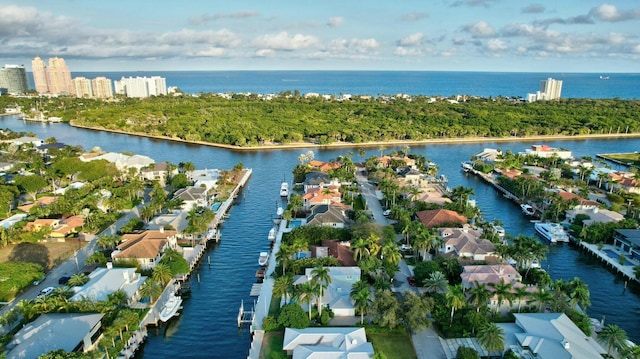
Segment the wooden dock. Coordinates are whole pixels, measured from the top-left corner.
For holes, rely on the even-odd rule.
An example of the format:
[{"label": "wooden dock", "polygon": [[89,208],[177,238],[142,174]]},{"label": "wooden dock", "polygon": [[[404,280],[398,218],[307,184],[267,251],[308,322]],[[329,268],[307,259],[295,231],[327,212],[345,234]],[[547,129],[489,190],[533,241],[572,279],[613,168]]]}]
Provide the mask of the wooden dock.
[{"label": "wooden dock", "polygon": [[[634,268],[636,265],[640,265],[640,263],[635,262],[627,257],[626,265],[620,263],[619,259],[610,257],[605,251],[606,249],[612,251],[618,254],[622,254],[616,248],[611,245],[606,245],[600,250],[596,244],[588,243],[584,241],[576,241],[575,238],[571,238],[572,242],[579,246],[579,247],[600,260],[609,268],[615,272],[626,278],[624,279],[635,281],[640,283],[639,279],[635,277]],[[634,265],[627,265],[632,264]]]}]

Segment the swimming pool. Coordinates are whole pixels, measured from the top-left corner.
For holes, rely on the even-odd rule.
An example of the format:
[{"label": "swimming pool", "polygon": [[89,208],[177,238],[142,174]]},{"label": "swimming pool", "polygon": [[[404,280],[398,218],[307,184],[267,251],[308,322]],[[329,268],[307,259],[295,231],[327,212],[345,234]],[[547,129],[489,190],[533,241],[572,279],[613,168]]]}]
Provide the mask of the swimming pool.
[{"label": "swimming pool", "polygon": [[305,252],[301,252],[299,253],[295,253],[294,255],[294,259],[298,259],[307,258],[308,254]]},{"label": "swimming pool", "polygon": [[296,228],[301,226],[305,224],[306,221],[302,219],[293,219],[289,221],[289,228]]},{"label": "swimming pool", "polygon": [[219,209],[222,203],[220,202],[216,202],[211,206],[211,210],[216,211]]}]

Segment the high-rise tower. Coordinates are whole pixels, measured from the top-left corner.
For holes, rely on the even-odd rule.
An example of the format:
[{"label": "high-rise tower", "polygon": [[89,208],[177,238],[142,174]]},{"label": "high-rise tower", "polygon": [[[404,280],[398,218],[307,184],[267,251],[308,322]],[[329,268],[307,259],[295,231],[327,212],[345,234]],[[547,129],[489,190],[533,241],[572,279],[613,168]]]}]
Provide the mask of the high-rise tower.
[{"label": "high-rise tower", "polygon": [[22,65],[6,65],[0,69],[0,85],[1,91],[5,91],[12,94],[22,94],[28,92],[29,88],[25,67]]},{"label": "high-rise tower", "polygon": [[555,80],[551,78],[546,79],[548,80],[542,80],[540,84],[540,93],[543,94],[545,100],[550,100],[559,99],[561,95],[562,84],[562,80]]},{"label": "high-rise tower", "polygon": [[47,80],[49,93],[62,94],[74,94],[75,90],[72,84],[71,78],[71,74],[63,58],[54,57],[49,59],[49,65],[47,69]]},{"label": "high-rise tower", "polygon": [[34,80],[36,92],[41,93],[49,93],[47,77],[47,72],[46,68],[45,61],[39,57],[35,57],[32,61],[32,72]]}]

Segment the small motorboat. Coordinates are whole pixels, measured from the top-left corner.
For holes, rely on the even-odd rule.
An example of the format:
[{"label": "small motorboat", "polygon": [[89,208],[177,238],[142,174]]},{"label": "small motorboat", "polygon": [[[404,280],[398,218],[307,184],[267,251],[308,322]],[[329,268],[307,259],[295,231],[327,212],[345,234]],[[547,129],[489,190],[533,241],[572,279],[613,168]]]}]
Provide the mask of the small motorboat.
[{"label": "small motorboat", "polygon": [[535,213],[535,211],[533,207],[527,204],[521,204],[521,208],[523,213],[529,216],[533,216]]},{"label": "small motorboat", "polygon": [[267,252],[260,252],[258,263],[261,266],[266,266],[269,258],[269,253]]}]

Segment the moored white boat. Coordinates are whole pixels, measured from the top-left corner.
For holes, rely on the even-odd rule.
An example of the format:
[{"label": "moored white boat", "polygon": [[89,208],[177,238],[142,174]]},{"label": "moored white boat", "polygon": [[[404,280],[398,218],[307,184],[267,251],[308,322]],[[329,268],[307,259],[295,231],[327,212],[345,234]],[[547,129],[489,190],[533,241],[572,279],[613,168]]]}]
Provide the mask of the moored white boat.
[{"label": "moored white boat", "polygon": [[527,204],[521,204],[521,208],[523,213],[527,215],[531,216],[535,214],[535,211],[533,207]]},{"label": "moored white boat", "polygon": [[563,242],[569,242],[569,238],[567,234],[560,224],[556,223],[546,222],[538,222],[534,224],[534,228],[538,234],[552,243]]},{"label": "moored white boat", "polygon": [[281,185],[280,192],[280,196],[283,197],[288,197],[289,193],[289,187],[287,182],[282,182]]},{"label": "moored white boat", "polygon": [[182,298],[175,295],[176,294],[172,294],[167,301],[163,306],[159,314],[159,318],[162,322],[166,322],[170,319],[177,314],[178,309],[179,310],[182,303]]},{"label": "moored white boat", "polygon": [[282,207],[278,207],[277,210],[276,214],[278,218],[282,218],[282,217],[284,213],[284,209]]},{"label": "moored white boat", "polygon": [[264,266],[267,264],[269,257],[269,253],[267,252],[260,252],[258,263],[260,266]]},{"label": "moored white boat", "polygon": [[269,241],[273,241],[277,238],[276,237],[277,232],[275,227],[272,227],[270,231],[269,230],[268,239]]}]

